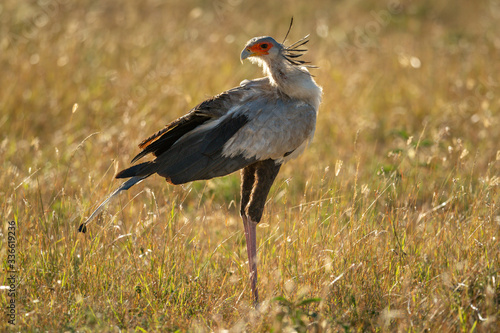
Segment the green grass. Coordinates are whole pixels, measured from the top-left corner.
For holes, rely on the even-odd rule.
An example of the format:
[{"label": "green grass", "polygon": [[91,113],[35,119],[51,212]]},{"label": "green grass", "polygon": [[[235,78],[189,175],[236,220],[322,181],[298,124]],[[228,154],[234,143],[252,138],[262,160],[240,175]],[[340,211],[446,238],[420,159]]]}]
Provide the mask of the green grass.
[{"label": "green grass", "polygon": [[[497,1],[458,1],[451,5],[445,1],[393,2],[367,1],[331,3],[317,0],[259,5],[244,1],[116,2],[50,0],[43,2],[6,0],[0,6],[0,130],[0,212],[3,225],[0,247],[1,267],[7,272],[7,221],[17,221],[17,266],[16,327],[1,319],[0,330],[25,331],[314,331],[488,332],[500,328],[500,62],[499,7]],[[251,308],[245,240],[239,214],[239,175],[175,187],[154,176],[118,197],[84,235],[76,233],[79,225],[119,182],[112,177],[138,152],[137,143],[206,98],[238,84],[242,79],[260,77],[260,69],[248,63],[241,65],[238,58],[244,43],[253,36],[271,35],[282,41],[292,15],[294,19],[290,42],[312,33],[307,58],[320,67],[312,73],[324,90],[315,139],[303,156],[285,165],[273,187],[258,232],[259,285],[262,304],[258,311]],[[3,289],[0,298],[3,309],[11,299]],[[6,272],[0,285],[8,285]]]}]

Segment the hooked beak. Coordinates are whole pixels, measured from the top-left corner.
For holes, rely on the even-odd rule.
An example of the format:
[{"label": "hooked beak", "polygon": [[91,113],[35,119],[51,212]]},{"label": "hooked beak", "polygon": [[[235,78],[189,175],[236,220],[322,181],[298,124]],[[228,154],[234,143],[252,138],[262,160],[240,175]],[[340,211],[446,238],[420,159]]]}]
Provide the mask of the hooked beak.
[{"label": "hooked beak", "polygon": [[256,53],[251,51],[249,48],[244,48],[240,55],[240,60],[243,64],[243,60],[249,57],[256,55]]}]

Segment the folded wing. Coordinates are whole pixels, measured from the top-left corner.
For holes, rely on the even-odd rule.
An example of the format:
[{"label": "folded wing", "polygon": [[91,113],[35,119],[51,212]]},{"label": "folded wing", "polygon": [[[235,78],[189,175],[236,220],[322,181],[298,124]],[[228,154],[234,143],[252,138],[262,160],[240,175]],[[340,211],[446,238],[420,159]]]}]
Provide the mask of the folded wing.
[{"label": "folded wing", "polygon": [[316,116],[316,110],[306,103],[296,100],[280,96],[276,89],[272,89],[268,80],[247,81],[242,86],[235,88],[202,103],[186,115],[169,124],[165,128],[142,142],[140,146],[143,150],[134,158],[133,162],[150,153],[156,156],[155,160],[135,165],[118,173],[116,178],[145,177],[157,173],[173,184],[180,184],[196,180],[208,179],[226,175],[261,160],[273,159],[280,163],[293,156],[296,151],[300,151],[313,135]]},{"label": "folded wing", "polygon": [[255,87],[264,84],[266,80],[258,80],[252,84],[246,84],[223,93],[205,101],[194,108],[187,114],[169,124],[163,129],[141,142],[139,146],[143,150],[132,159],[132,163],[151,153],[156,156],[155,160],[135,165],[118,173],[115,178],[142,177],[157,173],[172,183],[179,184],[195,180],[211,178],[226,175],[255,162],[253,158],[248,159],[238,155],[227,157],[223,156],[222,152],[224,144],[249,121],[248,117],[239,109],[256,95]]}]

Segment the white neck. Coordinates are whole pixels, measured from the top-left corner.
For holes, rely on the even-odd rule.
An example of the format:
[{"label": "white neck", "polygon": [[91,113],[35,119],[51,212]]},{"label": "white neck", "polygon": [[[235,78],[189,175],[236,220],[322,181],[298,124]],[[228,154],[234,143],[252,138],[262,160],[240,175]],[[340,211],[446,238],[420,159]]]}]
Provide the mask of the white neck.
[{"label": "white neck", "polygon": [[322,88],[318,86],[308,71],[306,67],[299,67],[286,63],[284,59],[275,59],[263,64],[264,71],[269,77],[272,84],[277,86],[280,91],[290,97],[301,100],[313,106],[317,110],[321,101]]}]

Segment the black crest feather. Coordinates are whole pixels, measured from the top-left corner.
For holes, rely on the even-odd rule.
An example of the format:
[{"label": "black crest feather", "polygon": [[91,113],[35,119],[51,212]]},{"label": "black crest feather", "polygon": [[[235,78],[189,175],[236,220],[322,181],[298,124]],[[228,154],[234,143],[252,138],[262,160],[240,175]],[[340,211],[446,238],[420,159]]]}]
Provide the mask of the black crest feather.
[{"label": "black crest feather", "polygon": [[310,65],[310,63],[303,60],[296,59],[300,57],[307,52],[307,49],[299,47],[303,46],[309,42],[309,35],[307,35],[301,39],[289,46],[284,46],[284,44],[291,30],[293,23],[293,17],[291,17],[290,25],[283,41],[282,44],[284,48],[282,52],[283,57],[291,64],[297,66],[302,66],[310,68],[317,68],[316,66]]},{"label": "black crest feather", "polygon": [[309,42],[309,35],[306,36],[289,46],[284,46],[283,52],[283,56],[287,61],[293,65],[298,66],[304,66],[310,68],[318,68],[315,66],[309,64],[311,63],[303,60],[296,59],[300,57],[308,50],[304,48],[300,48]]}]

